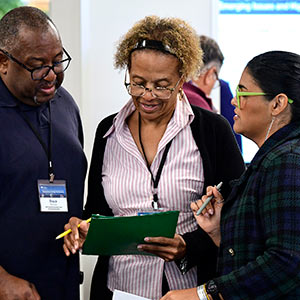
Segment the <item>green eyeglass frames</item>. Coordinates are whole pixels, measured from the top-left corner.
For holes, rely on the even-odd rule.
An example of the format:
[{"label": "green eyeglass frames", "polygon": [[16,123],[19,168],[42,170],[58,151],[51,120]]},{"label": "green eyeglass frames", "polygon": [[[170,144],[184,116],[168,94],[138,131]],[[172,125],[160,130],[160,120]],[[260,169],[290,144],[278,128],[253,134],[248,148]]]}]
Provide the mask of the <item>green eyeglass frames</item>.
[{"label": "green eyeglass frames", "polygon": [[[269,94],[262,92],[247,92],[239,91],[239,87],[237,87],[236,90],[236,96],[238,107],[239,109],[240,107],[240,96],[264,96]],[[294,102],[292,99],[288,98],[288,103],[291,104]]]}]

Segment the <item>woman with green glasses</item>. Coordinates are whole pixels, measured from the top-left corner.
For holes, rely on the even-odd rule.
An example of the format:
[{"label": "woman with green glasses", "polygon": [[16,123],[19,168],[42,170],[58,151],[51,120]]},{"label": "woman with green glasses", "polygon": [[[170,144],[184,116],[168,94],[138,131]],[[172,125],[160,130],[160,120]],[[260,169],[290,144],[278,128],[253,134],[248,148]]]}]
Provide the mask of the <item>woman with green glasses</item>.
[{"label": "woman with green glasses", "polygon": [[[293,99],[299,96],[297,77],[293,75],[293,70],[297,76],[298,66],[296,62],[298,55],[292,53],[277,51],[272,51],[258,56],[251,60],[246,67],[243,73],[239,84],[236,89],[236,97],[232,99],[232,105],[236,107],[234,119],[234,127],[235,132],[242,134],[255,142],[260,148],[268,137],[289,123],[292,119],[296,119],[300,116],[293,116],[293,108],[297,106]],[[290,56],[294,58],[294,62],[290,57]]]},{"label": "woman with green glasses", "polygon": [[[254,57],[247,65],[240,79],[236,96],[231,101],[235,107],[234,130],[252,140],[259,146],[259,150],[246,171],[235,184],[230,195],[224,199],[214,186],[207,187],[207,195],[191,205],[197,222],[219,248],[218,257],[218,276],[195,288],[169,292],[161,299],[187,299],[214,300],[237,300],[300,299],[300,55],[281,51],[272,51]],[[214,197],[198,217],[196,213],[208,196]],[[206,259],[199,256],[199,261]]]}]

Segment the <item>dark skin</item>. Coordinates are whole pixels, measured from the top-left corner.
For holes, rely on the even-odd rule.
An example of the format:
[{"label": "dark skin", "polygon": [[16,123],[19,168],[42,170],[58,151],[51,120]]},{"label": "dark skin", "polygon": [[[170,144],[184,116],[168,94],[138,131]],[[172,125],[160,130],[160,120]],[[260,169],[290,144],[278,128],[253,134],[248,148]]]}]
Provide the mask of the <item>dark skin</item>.
[{"label": "dark skin", "polygon": [[139,250],[155,254],[163,259],[167,262],[183,258],[185,256],[186,252],[186,244],[184,240],[180,235],[176,234],[175,234],[174,238],[158,237],[147,237],[144,239],[147,244],[142,244],[138,246]]},{"label": "dark skin", "polygon": [[3,300],[39,300],[41,299],[34,285],[31,283],[27,281],[20,278],[14,276],[8,273],[0,266],[0,299]]},{"label": "dark skin", "polygon": [[[140,97],[132,97],[136,110],[129,116],[127,121],[129,129],[136,144],[142,155],[142,151],[138,135],[138,113],[140,113],[141,121],[141,136],[148,162],[151,164],[157,152],[158,145],[164,133],[176,107],[177,97],[178,92],[183,83],[179,71],[179,60],[174,56],[147,49],[147,50],[133,52],[131,57],[130,80],[136,84],[152,89],[156,86],[165,87],[174,87],[178,83],[176,89],[168,100],[156,98],[149,92]],[[158,237],[145,237],[145,243],[138,246],[138,250],[152,253],[167,261],[172,261],[184,257],[186,252],[186,243],[180,235],[175,234],[174,238]],[[65,230],[72,229],[72,233],[64,238],[64,251],[66,255],[70,255],[70,253],[74,253],[82,247],[89,226],[83,223],[78,230],[78,225],[82,220],[75,218],[71,218],[65,226]]]},{"label": "dark skin", "polygon": [[[63,80],[63,74],[57,75],[51,70],[47,76],[42,80],[36,81],[32,81],[30,72],[26,70],[14,62],[1,52],[0,55],[0,75],[4,83],[11,93],[20,101],[28,105],[35,106],[47,102],[53,98],[57,89],[61,84]],[[63,52],[62,44],[57,31],[51,23],[49,23],[49,30],[45,32],[33,31],[26,27],[20,28],[20,36],[17,43],[18,46],[14,49],[10,50],[10,54],[31,69],[47,65],[53,65],[53,63],[61,60]],[[40,300],[41,298],[33,283],[21,278],[15,276],[0,266],[0,300]],[[35,96],[38,104],[33,101]]]},{"label": "dark skin", "polygon": [[[63,73],[59,74],[58,76],[51,70],[47,76],[42,80],[36,81],[32,80],[30,72],[11,60],[4,53],[0,52],[0,75],[3,81],[11,93],[20,101],[28,105],[37,106],[33,99],[35,97],[40,104],[45,103],[52,99],[54,97],[56,90],[61,84],[63,80]],[[46,32],[41,32],[31,31],[26,27],[20,28],[20,37],[16,47],[8,52],[26,66],[31,69],[47,65],[51,65],[55,62],[62,60],[63,50],[61,41],[57,32],[51,23],[49,23],[49,30]]]}]

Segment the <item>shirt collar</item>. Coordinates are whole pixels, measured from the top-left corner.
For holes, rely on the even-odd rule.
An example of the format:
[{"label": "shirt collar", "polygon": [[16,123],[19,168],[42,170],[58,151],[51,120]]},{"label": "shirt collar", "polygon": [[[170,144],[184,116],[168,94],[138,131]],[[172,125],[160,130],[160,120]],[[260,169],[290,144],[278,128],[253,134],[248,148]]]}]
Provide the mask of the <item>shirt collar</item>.
[{"label": "shirt collar", "polygon": [[[21,106],[24,111],[36,109],[38,107],[40,107],[44,105],[38,106],[32,106],[25,104],[16,98],[9,90],[4,83],[1,77],[0,78],[0,107],[16,107],[17,105]],[[58,89],[53,99],[49,100],[52,102],[55,101],[57,97],[61,97],[59,90],[60,89]]]},{"label": "shirt collar", "polygon": [[[192,122],[194,118],[194,114],[190,105],[184,93],[183,92],[183,97],[177,96],[177,101],[175,110],[170,122],[174,122],[178,127],[183,128],[187,126]],[[130,99],[114,118],[112,125],[103,137],[104,139],[115,131],[119,132],[122,130],[129,115],[131,115],[136,109],[132,99]]]},{"label": "shirt collar", "polygon": [[1,77],[0,78],[0,107],[14,107],[18,104],[16,104],[16,99],[10,92],[4,83]]},{"label": "shirt collar", "polygon": [[210,97],[208,97],[204,91],[195,83],[192,81],[187,82],[189,83],[185,83],[185,86],[190,86],[188,87],[192,89],[193,90],[194,90],[202,97],[208,102],[210,103],[212,101]]},{"label": "shirt collar", "polygon": [[254,157],[251,163],[251,166],[255,168],[265,156],[275,148],[289,140],[293,139],[300,136],[300,121],[296,121],[298,122],[293,122],[283,127],[269,137],[264,143],[258,151]]},{"label": "shirt collar", "polygon": [[112,125],[103,137],[104,138],[105,138],[111,134],[116,130],[119,128],[120,129],[125,123],[127,117],[136,109],[135,107],[132,99],[130,99],[125,105],[114,118],[113,120],[113,124]]},{"label": "shirt collar", "polygon": [[183,128],[190,125],[194,118],[194,114],[192,110],[191,106],[186,96],[183,91],[181,99],[179,94],[177,98],[177,103],[174,114],[174,122],[181,128]]}]

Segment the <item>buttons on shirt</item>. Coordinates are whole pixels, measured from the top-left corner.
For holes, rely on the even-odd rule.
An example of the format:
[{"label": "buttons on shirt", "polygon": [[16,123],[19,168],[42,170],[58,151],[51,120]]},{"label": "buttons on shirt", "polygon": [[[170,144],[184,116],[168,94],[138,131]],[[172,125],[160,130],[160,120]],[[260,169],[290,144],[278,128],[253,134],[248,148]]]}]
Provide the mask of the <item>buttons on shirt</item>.
[{"label": "buttons on shirt", "polygon": [[234,249],[230,248],[229,247],[228,251],[232,257],[233,255],[234,257],[235,253]]}]

